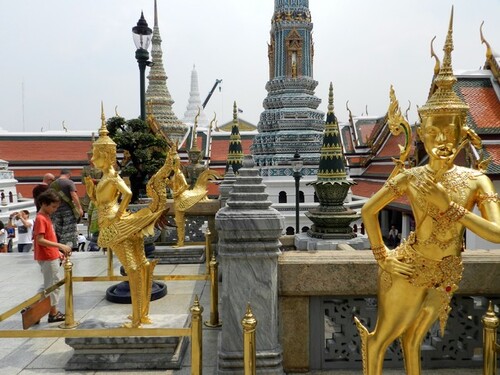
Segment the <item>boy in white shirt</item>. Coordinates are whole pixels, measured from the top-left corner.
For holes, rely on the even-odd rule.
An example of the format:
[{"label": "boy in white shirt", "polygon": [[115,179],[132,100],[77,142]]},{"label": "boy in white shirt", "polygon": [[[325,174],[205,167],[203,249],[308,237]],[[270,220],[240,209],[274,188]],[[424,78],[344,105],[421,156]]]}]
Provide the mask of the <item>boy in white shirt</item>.
[{"label": "boy in white shirt", "polygon": [[85,237],[82,233],[79,233],[77,237],[78,247],[78,251],[86,251],[84,250],[86,242],[87,241]]}]

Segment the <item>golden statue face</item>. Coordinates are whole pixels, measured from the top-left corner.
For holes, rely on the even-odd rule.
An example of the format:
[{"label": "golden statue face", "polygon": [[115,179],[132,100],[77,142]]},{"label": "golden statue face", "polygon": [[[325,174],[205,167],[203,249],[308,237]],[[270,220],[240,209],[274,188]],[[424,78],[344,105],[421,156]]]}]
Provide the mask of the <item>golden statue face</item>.
[{"label": "golden statue face", "polygon": [[107,166],[111,163],[110,158],[110,154],[109,150],[105,150],[101,148],[97,147],[94,146],[93,151],[93,155],[91,161],[96,168],[101,169],[105,168]]},{"label": "golden statue face", "polygon": [[443,115],[439,116],[433,116],[426,119],[418,130],[419,135],[429,156],[438,159],[446,159],[452,156],[456,151],[457,146],[461,138],[462,127],[461,124],[460,116],[456,115]]}]

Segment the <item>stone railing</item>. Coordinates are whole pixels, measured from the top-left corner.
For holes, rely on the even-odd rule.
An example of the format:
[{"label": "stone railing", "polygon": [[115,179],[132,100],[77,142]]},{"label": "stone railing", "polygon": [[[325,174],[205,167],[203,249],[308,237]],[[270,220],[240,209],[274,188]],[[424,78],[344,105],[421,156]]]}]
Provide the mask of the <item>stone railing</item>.
[{"label": "stone railing", "polygon": [[[372,330],[376,317],[377,266],[370,251],[355,251],[346,246],[344,250],[334,251],[286,251],[279,256],[279,292],[280,330],[283,352],[284,370],[290,372],[301,372],[317,369],[350,368],[362,369],[357,332],[352,320],[354,315],[363,317]],[[437,331],[432,328],[424,343],[422,354],[424,368],[450,367],[481,367],[482,328],[481,318],[487,311],[486,296],[498,305],[500,301],[500,250],[471,250],[464,253],[463,258],[465,271],[456,296],[452,302],[452,311],[444,338],[440,338]],[[386,358],[389,367],[402,367],[399,342],[389,348]]]}]

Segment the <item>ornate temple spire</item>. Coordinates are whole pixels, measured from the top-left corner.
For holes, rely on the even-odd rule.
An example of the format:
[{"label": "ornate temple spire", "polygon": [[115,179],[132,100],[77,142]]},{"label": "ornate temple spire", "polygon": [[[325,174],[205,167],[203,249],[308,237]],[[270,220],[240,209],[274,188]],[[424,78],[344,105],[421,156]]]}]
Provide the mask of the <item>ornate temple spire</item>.
[{"label": "ornate temple spire", "polygon": [[237,115],[238,111],[236,101],[234,101],[233,110],[233,122],[230,139],[229,145],[229,149],[226,166],[226,172],[231,164],[232,167],[235,174],[241,168],[243,161],[243,153],[240,133],[239,132],[239,123]]},{"label": "ornate temple spire", "polygon": [[333,86],[330,82],[329,93],[329,100],[322,148],[321,146],[319,167],[316,181],[311,184],[326,183],[342,183],[353,184],[352,182],[348,182],[344,162],[344,157],[340,134],[338,123],[338,121],[334,113],[333,96]]},{"label": "ornate temple spire", "polygon": [[334,113],[333,98],[333,86],[330,82],[329,93],[329,100],[323,142],[320,153],[320,159],[317,177],[318,177],[317,183],[324,183],[328,182],[333,183],[341,183],[346,182],[347,175],[345,170],[343,149],[342,148],[340,133],[337,119]]},{"label": "ornate temple spire", "polygon": [[202,106],[199,89],[198,80],[198,75],[194,64],[193,69],[191,73],[191,84],[188,102],[188,104],[182,120],[185,124],[191,127],[194,125],[194,119],[198,114],[198,110],[200,110],[198,121],[198,129],[203,130],[207,130],[209,122]]},{"label": "ornate temple spire", "polygon": [[329,93],[329,99],[327,116],[323,142],[320,159],[317,180],[306,185],[313,185],[320,206],[310,209],[305,215],[314,223],[311,228],[307,233],[309,237],[328,239],[350,239],[356,236],[349,224],[360,218],[359,214],[343,205],[348,193],[349,188],[356,183],[347,177],[344,164],[344,158],[337,118],[334,113],[333,100],[333,86],[330,82]]},{"label": "ornate temple spire", "polygon": [[198,112],[195,117],[193,126],[192,131],[192,139],[190,147],[190,150],[199,150],[198,145],[197,139],[198,123],[199,116],[200,116],[201,109],[199,106],[198,111]]},{"label": "ornate temple spire", "polygon": [[157,121],[163,133],[167,135],[175,143],[177,142],[182,143],[188,131],[188,126],[186,125],[177,118],[172,108],[174,101],[171,97],[166,84],[167,78],[164,68],[162,58],[161,39],[158,22],[157,4],[155,0],[154,7],[155,11],[151,53],[153,65],[148,76],[149,83],[146,93],[146,101],[151,103],[152,113],[154,117]]},{"label": "ornate temple spire", "polygon": [[322,101],[313,94],[318,82],[313,79],[313,70],[314,48],[312,32],[313,27],[308,0],[275,0],[274,12],[271,22],[270,42],[268,46],[269,70],[269,80],[266,85],[267,95],[263,103],[264,110],[261,114],[258,129],[259,134],[255,136],[251,150],[255,161],[263,176],[290,176],[291,167],[290,163],[295,151],[299,152],[307,166],[302,173],[316,175],[319,159],[324,127],[324,113],[316,109]]}]

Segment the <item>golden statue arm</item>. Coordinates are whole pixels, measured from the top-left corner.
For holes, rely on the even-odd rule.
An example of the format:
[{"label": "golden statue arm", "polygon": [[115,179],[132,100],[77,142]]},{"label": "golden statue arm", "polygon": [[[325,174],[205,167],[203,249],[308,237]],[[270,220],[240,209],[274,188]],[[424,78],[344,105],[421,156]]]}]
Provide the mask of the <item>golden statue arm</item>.
[{"label": "golden statue arm", "polygon": [[117,184],[116,186],[118,190],[121,194],[121,200],[117,213],[117,218],[118,218],[123,214],[130,203],[132,197],[132,193],[130,189],[126,184],[121,177],[117,176],[116,179]]},{"label": "golden statue arm", "polygon": [[86,189],[87,194],[91,201],[95,204],[96,202],[96,190],[94,180],[89,176],[85,176],[84,178],[84,182]]},{"label": "golden statue arm", "polygon": [[472,212],[468,212],[460,221],[466,227],[479,236],[488,241],[496,243],[500,243],[500,203],[491,180],[485,175],[482,175],[477,178],[477,182],[480,186],[479,192],[476,198],[481,215],[482,216],[477,215]]},{"label": "golden statue arm", "polygon": [[378,218],[378,214],[385,206],[398,197],[398,194],[388,186],[397,186],[399,190],[402,185],[406,183],[406,176],[399,174],[390,181],[390,185],[387,184],[370,198],[363,206],[361,212],[366,233],[370,241],[371,247],[375,257],[380,267],[386,271],[392,273],[396,273],[405,276],[409,276],[413,271],[413,267],[403,263],[393,257],[386,257],[387,248],[385,246]]},{"label": "golden statue arm", "polygon": [[[479,236],[491,242],[500,243],[500,206],[498,196],[490,179],[486,175],[482,174],[470,181],[478,185],[478,193],[467,202],[464,207],[467,211],[458,221],[464,226],[472,231]],[[427,178],[426,185],[419,188],[412,184],[412,185],[426,201],[436,206],[441,211],[438,215],[443,216],[448,211],[454,209],[460,209],[458,205],[450,200],[448,193],[441,185],[431,178]],[[476,203],[482,215],[478,215],[470,211]]]}]

